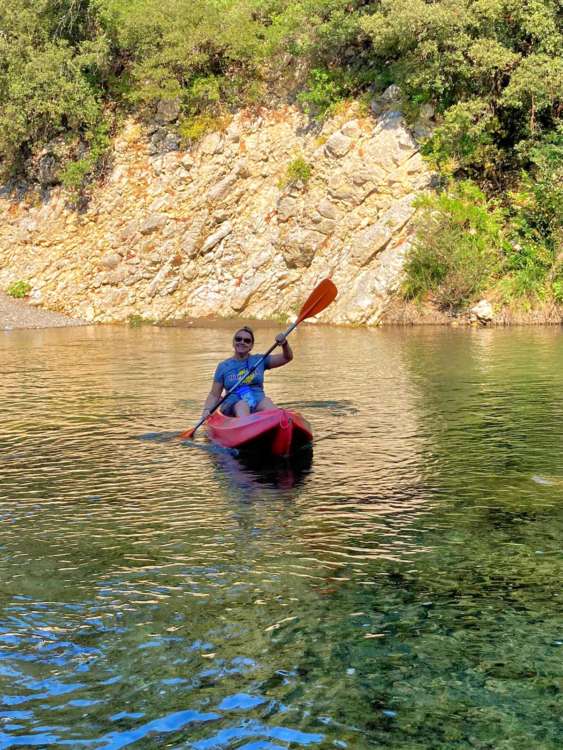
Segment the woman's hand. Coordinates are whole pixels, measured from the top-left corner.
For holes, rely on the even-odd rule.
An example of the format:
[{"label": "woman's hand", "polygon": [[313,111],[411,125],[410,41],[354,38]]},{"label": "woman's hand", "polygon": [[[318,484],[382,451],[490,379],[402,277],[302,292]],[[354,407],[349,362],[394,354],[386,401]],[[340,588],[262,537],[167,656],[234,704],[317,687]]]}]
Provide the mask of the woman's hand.
[{"label": "woman's hand", "polygon": [[282,346],[282,353],[269,355],[269,368],[272,369],[286,364],[293,359],[293,352],[288,342],[284,333],[279,333],[275,338],[276,343]]}]

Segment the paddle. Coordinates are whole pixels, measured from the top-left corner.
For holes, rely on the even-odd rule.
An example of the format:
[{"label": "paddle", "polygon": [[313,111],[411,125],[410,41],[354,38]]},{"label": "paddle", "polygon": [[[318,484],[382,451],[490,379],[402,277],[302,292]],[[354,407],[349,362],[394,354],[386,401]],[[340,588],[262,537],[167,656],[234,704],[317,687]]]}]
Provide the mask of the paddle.
[{"label": "paddle", "polygon": [[[333,282],[329,279],[325,279],[315,288],[303,305],[295,322],[285,331],[284,335],[285,339],[303,320],[316,315],[325,309],[335,298],[337,294],[337,289]],[[276,341],[260,359],[246,372],[239,379],[214,406],[210,411],[207,417],[202,417],[194,427],[182,432],[179,436],[180,439],[191,439],[199,428],[213,412],[217,410],[233,391],[235,391],[250,374],[255,371],[271,352],[280,344]]]}]

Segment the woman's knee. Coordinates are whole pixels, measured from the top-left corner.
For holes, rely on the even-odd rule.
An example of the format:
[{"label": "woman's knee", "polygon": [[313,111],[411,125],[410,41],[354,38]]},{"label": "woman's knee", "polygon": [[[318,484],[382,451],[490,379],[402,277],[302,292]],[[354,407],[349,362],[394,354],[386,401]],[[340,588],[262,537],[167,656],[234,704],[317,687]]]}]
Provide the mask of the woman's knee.
[{"label": "woman's knee", "polygon": [[276,408],[275,404],[272,402],[270,398],[266,397],[265,398],[261,400],[259,404],[257,406],[256,411],[261,411],[269,409]]}]

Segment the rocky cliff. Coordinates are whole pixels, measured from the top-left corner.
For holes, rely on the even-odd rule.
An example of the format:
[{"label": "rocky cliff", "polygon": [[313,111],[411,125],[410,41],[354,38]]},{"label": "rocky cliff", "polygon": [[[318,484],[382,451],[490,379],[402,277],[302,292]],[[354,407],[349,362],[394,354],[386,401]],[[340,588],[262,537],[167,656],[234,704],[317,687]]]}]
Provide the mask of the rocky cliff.
[{"label": "rocky cliff", "polygon": [[52,187],[38,202],[5,190],[0,197],[0,289],[20,279],[32,285],[30,302],[96,322],[124,321],[132,315],[154,320],[207,316],[267,318],[290,318],[318,281],[330,274],[339,288],[338,300],[323,313],[322,321],[340,324],[377,324],[397,289],[404,259],[412,237],[413,199],[430,184],[431,176],[422,161],[414,136],[392,101],[375,108],[376,114],[361,116],[352,108],[315,129],[297,108],[237,114],[223,131],[208,134],[188,151],[173,150],[155,154],[154,139],[134,121],[127,121],[115,139],[111,171],[95,188],[87,208],[80,212],[68,205],[68,197],[60,187]]}]

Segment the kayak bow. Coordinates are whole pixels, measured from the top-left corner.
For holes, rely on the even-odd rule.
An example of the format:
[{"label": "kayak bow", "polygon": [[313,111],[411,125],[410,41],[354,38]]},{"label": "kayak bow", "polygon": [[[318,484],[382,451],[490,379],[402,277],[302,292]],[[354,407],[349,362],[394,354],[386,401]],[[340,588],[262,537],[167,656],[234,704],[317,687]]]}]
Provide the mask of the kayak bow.
[{"label": "kayak bow", "polygon": [[277,457],[287,457],[303,446],[309,444],[313,438],[312,431],[309,424],[299,413],[283,409],[275,408],[242,417],[228,417],[217,411],[208,418],[206,422],[207,433],[211,440],[224,447],[258,451]]}]

